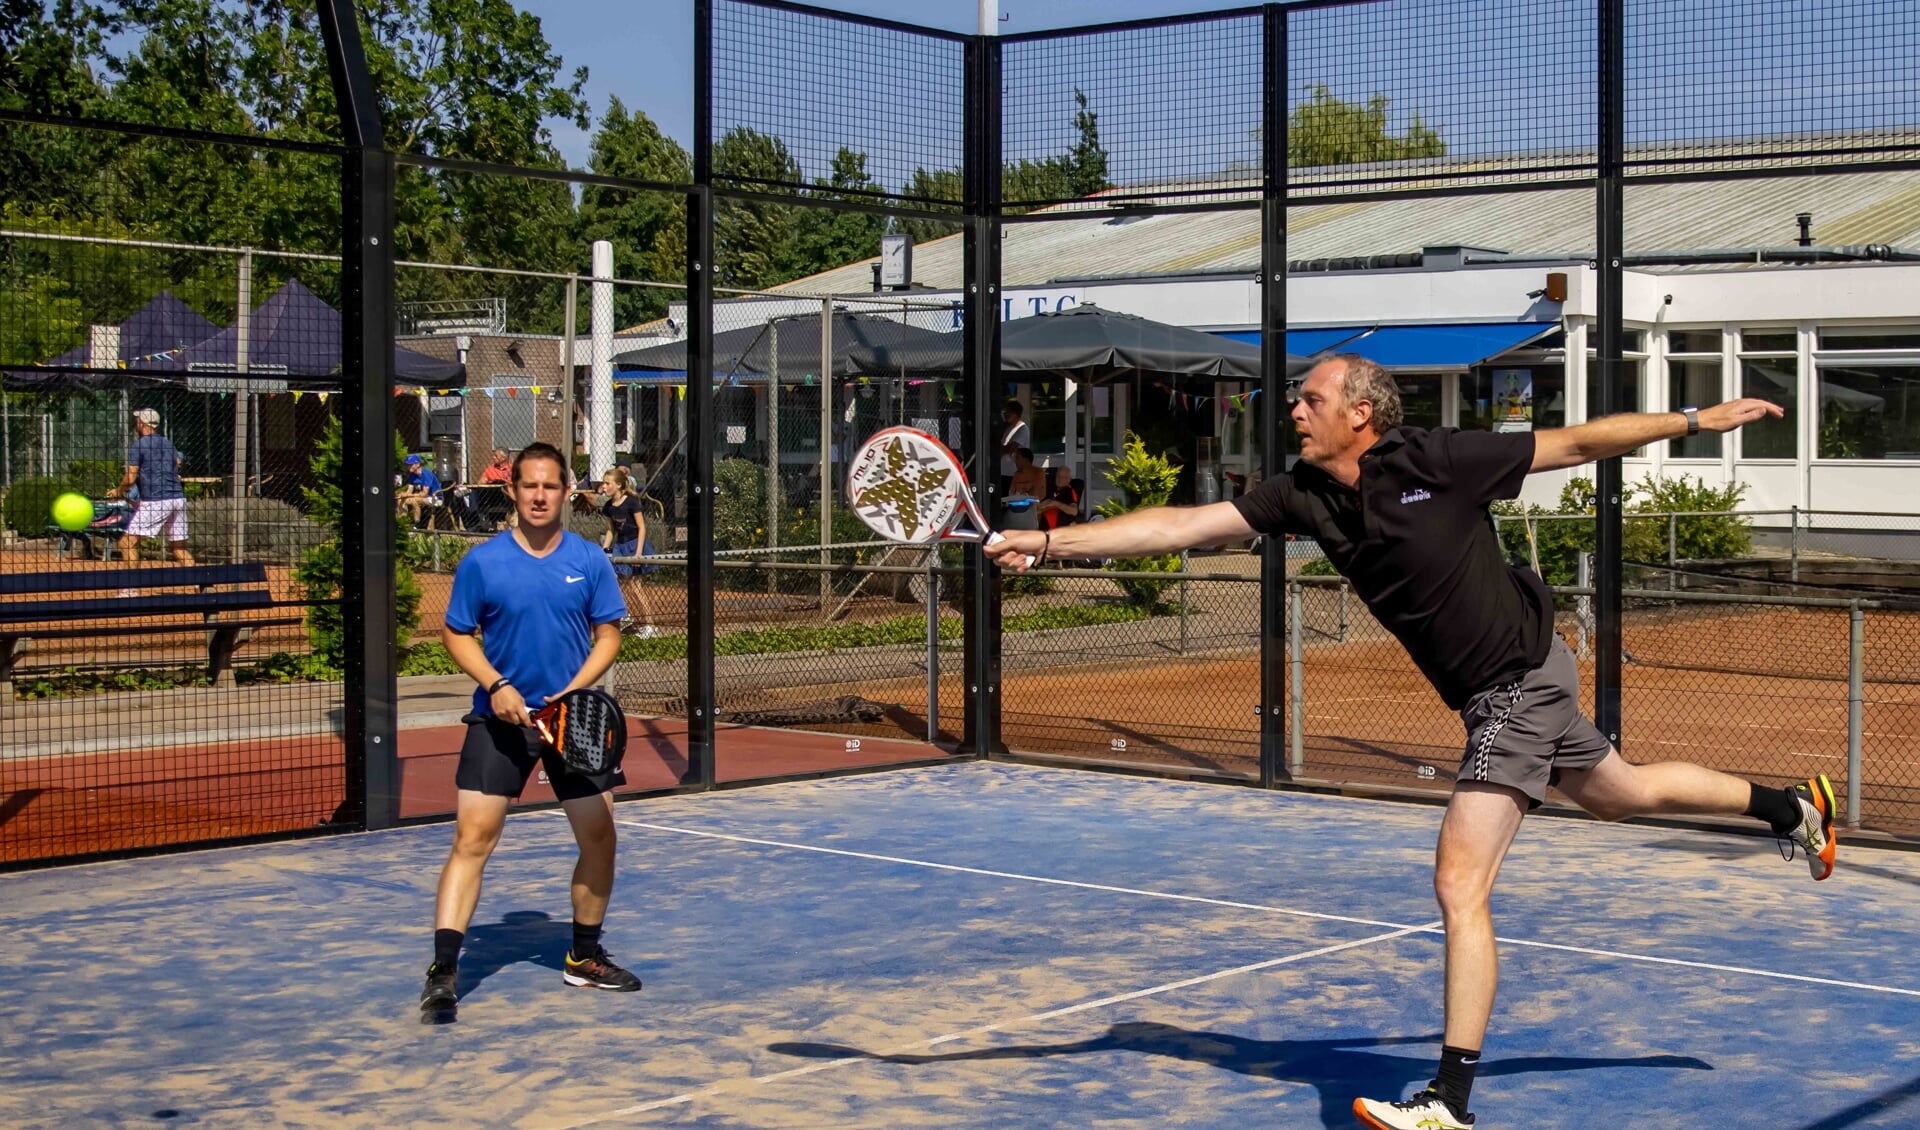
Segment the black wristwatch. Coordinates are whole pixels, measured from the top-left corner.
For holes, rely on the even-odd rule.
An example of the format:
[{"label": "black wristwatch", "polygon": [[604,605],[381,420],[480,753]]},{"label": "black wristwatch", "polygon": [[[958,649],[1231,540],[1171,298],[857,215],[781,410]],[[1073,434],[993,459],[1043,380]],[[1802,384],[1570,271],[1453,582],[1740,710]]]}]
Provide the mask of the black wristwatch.
[{"label": "black wristwatch", "polygon": [[1686,435],[1690,437],[1698,434],[1700,430],[1698,415],[1698,409],[1694,407],[1685,407],[1680,410],[1686,420],[1687,428]]}]

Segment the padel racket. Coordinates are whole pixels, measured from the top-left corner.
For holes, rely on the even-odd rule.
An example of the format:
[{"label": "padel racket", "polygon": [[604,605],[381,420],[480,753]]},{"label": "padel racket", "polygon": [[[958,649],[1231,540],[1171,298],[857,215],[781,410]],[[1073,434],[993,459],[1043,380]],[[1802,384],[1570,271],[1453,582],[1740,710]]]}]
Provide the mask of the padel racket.
[{"label": "padel racket", "polygon": [[588,775],[601,774],[617,768],[623,759],[627,737],[626,719],[613,696],[596,688],[581,688],[555,699],[533,714],[532,718],[544,741],[555,750],[570,769]]},{"label": "padel racket", "polygon": [[913,544],[926,544],[941,540],[997,542],[1002,536],[992,530],[976,505],[960,461],[940,440],[918,429],[898,425],[877,431],[855,450],[850,461],[847,496],[853,511],[867,526],[886,539]]}]

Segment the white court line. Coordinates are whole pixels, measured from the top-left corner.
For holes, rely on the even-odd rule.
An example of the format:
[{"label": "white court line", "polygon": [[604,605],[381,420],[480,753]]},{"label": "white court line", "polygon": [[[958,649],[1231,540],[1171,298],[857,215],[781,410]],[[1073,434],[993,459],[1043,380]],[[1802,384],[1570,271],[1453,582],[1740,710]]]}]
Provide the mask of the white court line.
[{"label": "white court line", "polygon": [[[1443,933],[1438,924],[1420,926],[1199,896],[1115,886],[912,859],[633,821],[618,821],[625,826],[753,845],[781,848],[1080,889],[1270,913],[1302,918],[1379,927],[1409,933]],[[1920,998],[1920,990],[1745,967],[1603,949],[1572,946],[1506,937],[1496,938],[1502,944],[1643,963],[1664,965]]]},{"label": "white court line", "polygon": [[1306,960],[1438,928],[1438,922],[1407,927],[1376,935],[1098,999],[934,1037],[891,1051],[844,1057],[772,1074],[716,1084],[703,1089],[624,1108],[585,1121],[568,1124],[568,1130],[722,1094],[741,1083],[764,1085],[849,1065],[905,1054],[913,1049],[936,1046],[1002,1030],[1028,1025],[1215,981]]}]

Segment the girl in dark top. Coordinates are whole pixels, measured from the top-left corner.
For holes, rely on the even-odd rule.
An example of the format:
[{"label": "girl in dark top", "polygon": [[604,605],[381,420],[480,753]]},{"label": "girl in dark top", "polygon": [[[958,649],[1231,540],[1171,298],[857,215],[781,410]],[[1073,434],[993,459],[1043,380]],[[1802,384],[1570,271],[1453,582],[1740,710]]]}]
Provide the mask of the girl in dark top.
[{"label": "girl in dark top", "polygon": [[[618,467],[608,470],[604,478],[605,497],[602,512],[609,522],[601,543],[614,558],[639,556],[645,538],[645,520],[639,502],[626,471]],[[638,566],[616,563],[614,568],[623,592],[631,594],[632,605],[638,608],[640,618],[636,626],[631,616],[623,621],[622,628],[642,638],[657,636]]]}]

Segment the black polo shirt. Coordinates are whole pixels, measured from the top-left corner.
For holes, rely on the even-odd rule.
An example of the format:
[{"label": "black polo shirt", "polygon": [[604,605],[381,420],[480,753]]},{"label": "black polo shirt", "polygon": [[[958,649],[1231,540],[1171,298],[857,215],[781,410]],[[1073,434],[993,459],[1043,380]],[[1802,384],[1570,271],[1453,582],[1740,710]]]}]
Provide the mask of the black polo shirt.
[{"label": "black polo shirt", "polygon": [[1458,710],[1479,691],[1510,683],[1545,660],[1552,638],[1552,600],[1546,585],[1532,571],[1509,567],[1486,511],[1490,501],[1517,497],[1535,454],[1533,434],[1409,428],[1393,428],[1360,457],[1360,489],[1354,491],[1305,461],[1233,502],[1251,527],[1264,534],[1311,535],[1375,616],[1401,642],[1450,708]]}]

